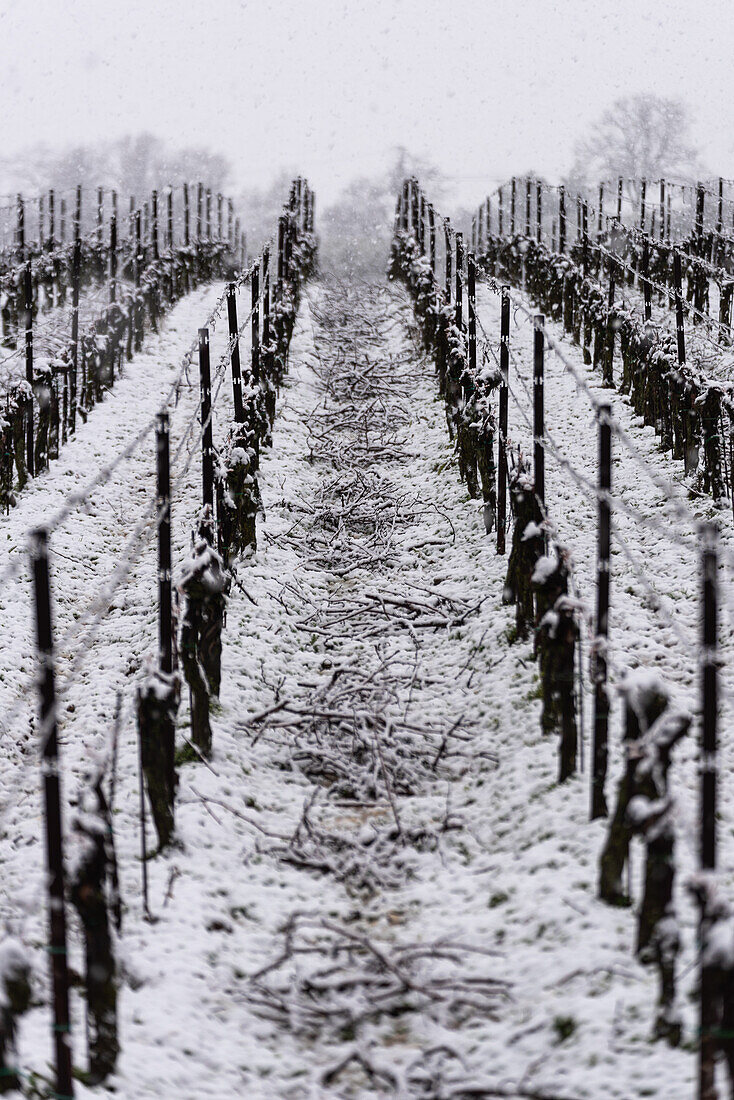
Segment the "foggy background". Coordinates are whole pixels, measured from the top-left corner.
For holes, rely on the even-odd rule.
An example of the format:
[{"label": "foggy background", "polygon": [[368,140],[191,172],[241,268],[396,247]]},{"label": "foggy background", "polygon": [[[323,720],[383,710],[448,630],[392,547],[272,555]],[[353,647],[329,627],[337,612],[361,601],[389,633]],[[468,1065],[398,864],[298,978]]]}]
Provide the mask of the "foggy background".
[{"label": "foggy background", "polygon": [[278,0],[274,2],[131,0],[110,5],[99,0],[29,0],[25,5],[0,4],[2,103],[0,193],[35,193],[44,188],[103,185],[141,196],[153,187],[199,179],[233,197],[253,249],[283,202],[290,177],[305,173],[316,192],[323,261],[369,276],[385,262],[397,184],[405,171],[416,171],[432,197],[465,228],[468,210],[507,176],[529,173],[552,182],[590,183],[626,160],[631,174],[734,177],[734,135],[725,123],[723,104],[732,88],[729,5],[722,2],[616,0],[612,11],[591,0],[531,0],[512,6],[492,0],[345,0]]}]

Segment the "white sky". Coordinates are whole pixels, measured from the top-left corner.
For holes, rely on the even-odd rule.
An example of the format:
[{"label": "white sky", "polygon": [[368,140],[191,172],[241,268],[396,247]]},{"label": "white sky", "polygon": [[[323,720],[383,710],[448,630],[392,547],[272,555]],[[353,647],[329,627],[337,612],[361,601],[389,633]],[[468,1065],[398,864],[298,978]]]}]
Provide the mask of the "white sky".
[{"label": "white sky", "polygon": [[9,154],[37,140],[62,145],[148,130],[177,145],[204,145],[231,158],[240,183],[265,184],[284,166],[307,174],[321,200],[328,200],[351,178],[386,165],[391,148],[401,143],[455,177],[457,198],[472,203],[500,179],[532,168],[554,179],[571,164],[574,140],[617,96],[643,91],[682,97],[693,109],[695,140],[711,173],[734,177],[734,132],[728,116],[733,90],[734,4],[729,0],[420,0],[47,0],[0,0],[0,146]]}]

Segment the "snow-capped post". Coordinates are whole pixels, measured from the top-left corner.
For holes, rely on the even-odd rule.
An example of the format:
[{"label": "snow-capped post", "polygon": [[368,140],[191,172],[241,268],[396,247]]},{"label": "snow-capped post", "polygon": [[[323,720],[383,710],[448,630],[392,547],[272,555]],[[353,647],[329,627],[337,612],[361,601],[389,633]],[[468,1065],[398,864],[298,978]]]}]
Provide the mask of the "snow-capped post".
[{"label": "snow-capped post", "polygon": [[584,277],[588,277],[589,265],[589,248],[588,225],[588,206],[586,200],[583,200],[581,204],[581,225],[582,247],[582,268]]},{"label": "snow-capped post", "polygon": [[211,241],[212,220],[211,216],[212,212],[212,195],[211,188],[207,187],[205,194],[206,226],[206,240]]},{"label": "snow-capped post", "polygon": [[666,207],[665,180],[661,177],[659,184],[659,235],[661,240],[665,238],[666,212]]},{"label": "snow-capped post", "polygon": [[260,322],[259,313],[260,297],[259,264],[255,264],[252,271],[251,281],[251,374],[253,383],[257,385],[260,381]]},{"label": "snow-capped post", "polygon": [[539,179],[536,183],[536,238],[538,243],[542,243],[542,185]]},{"label": "snow-capped post", "polygon": [[477,215],[475,212],[472,216],[470,244],[471,244],[471,249],[475,254],[478,250],[478,228]]},{"label": "snow-capped post", "polygon": [[559,189],[559,226],[558,231],[559,235],[558,244],[558,249],[561,254],[565,253],[566,241],[566,203],[565,188],[562,184]]},{"label": "snow-capped post", "polygon": [[198,182],[197,187],[196,210],[196,237],[197,243],[201,242],[203,230],[203,184]]},{"label": "snow-capped post", "polygon": [[16,232],[16,243],[21,263],[25,258],[25,213],[24,202],[22,194],[18,193],[17,197]]},{"label": "snow-capped post", "polygon": [[716,231],[717,235],[721,235],[723,228],[723,188],[724,182],[722,177],[718,177],[718,199],[717,212]]},{"label": "snow-capped post", "polygon": [[144,755],[143,744],[143,734],[142,725],[138,721],[138,799],[140,838],[140,856],[141,866],[142,904],[143,916],[146,921],[152,921],[149,905],[149,896],[147,866],[148,857],[147,844],[147,830],[145,792],[145,772],[143,760]]},{"label": "snow-capped post", "polygon": [[545,516],[545,462],[544,437],[545,433],[544,424],[544,350],[545,340],[544,331],[545,319],[542,313],[534,316],[534,384],[533,388],[534,402],[534,487],[541,511]]},{"label": "snow-capped post", "polygon": [[401,209],[401,229],[407,233],[409,224],[409,180],[406,178],[403,182],[401,196],[402,194]]},{"label": "snow-capped post", "polygon": [[416,241],[418,240],[419,230],[419,183],[414,177],[411,182],[411,207],[412,229],[412,234]]},{"label": "snow-capped post", "polygon": [[652,287],[648,276],[650,255],[649,240],[646,234],[643,241],[641,264],[641,271],[643,288],[644,306],[644,317],[646,322],[651,321],[652,311]]},{"label": "snow-capped post", "polygon": [[278,233],[277,250],[278,248],[277,264],[276,300],[279,305],[283,303],[284,281],[285,251],[285,216],[280,216],[278,222]]},{"label": "snow-capped post", "polygon": [[525,184],[525,236],[530,238],[531,226],[531,192],[532,182],[530,177],[526,177]]},{"label": "snow-capped post", "polygon": [[152,257],[155,262],[159,257],[158,211],[158,192],[154,188],[151,195],[151,233]]},{"label": "snow-capped post", "polygon": [[57,1096],[70,1099],[74,1094],[72,1072],[71,1031],[69,1009],[69,979],[68,975],[63,842],[54,655],[53,649],[47,530],[38,527],[31,534],[31,558],[34,592],[37,652],[39,663],[40,733],[44,799],[49,931],[49,954],[53,1000],[53,1033]]},{"label": "snow-capped post", "polygon": [[103,218],[104,206],[104,189],[100,186],[97,191],[97,239],[100,246],[103,242],[104,232]]},{"label": "snow-capped post", "polygon": [[230,197],[227,201],[227,239],[230,250],[233,250],[234,240],[233,236],[234,228],[234,206],[233,201]]},{"label": "snow-capped post", "polygon": [[60,241],[62,245],[66,243],[67,206],[66,199],[62,196],[60,203],[60,234],[59,232]]},{"label": "snow-capped post", "polygon": [[[702,547],[702,626],[701,672],[702,726],[700,758],[700,828],[699,855],[701,872],[712,875],[716,868],[717,844],[716,836],[718,683],[717,662],[718,626],[717,622],[718,604],[717,582],[718,530],[716,523],[706,522],[701,525],[700,532]],[[699,1097],[703,1100],[714,1095],[714,1063],[718,1041],[714,1032],[715,1014],[715,980],[711,968],[701,963],[700,998]]]},{"label": "snow-capped post", "polygon": [[501,238],[503,234],[503,188],[501,185],[498,189],[498,236]]},{"label": "snow-capped post", "polygon": [[183,182],[183,205],[184,227],[184,245],[187,249],[190,244],[190,211],[189,188],[188,183]]},{"label": "snow-capped post", "polygon": [[[510,195],[510,237],[514,236],[516,229],[516,212],[517,190],[517,178],[513,176],[511,180]],[[501,200],[502,194],[502,190],[500,187],[500,220],[499,235],[502,236],[502,204]]]},{"label": "snow-capped post", "polygon": [[486,238],[487,249],[489,246],[489,238],[491,234],[491,202],[490,197],[487,197],[486,202],[486,214],[485,218],[486,230]]},{"label": "snow-capped post", "polygon": [[645,234],[646,224],[646,186],[647,182],[645,178],[642,178],[640,182],[640,222],[639,227],[641,232]]},{"label": "snow-capped post", "polygon": [[209,339],[209,329],[205,327],[198,330],[198,340],[200,380],[202,440],[202,502],[203,508],[200,532],[210,545],[214,546],[214,463],[213,440]]},{"label": "snow-capped post", "polygon": [[679,250],[674,248],[673,256],[674,293],[676,312],[676,330],[678,363],[681,367],[685,366],[686,360],[684,319],[684,309],[682,289],[682,281],[681,260]]},{"label": "snow-capped post", "polygon": [[463,234],[459,232],[455,232],[455,293],[454,316],[454,324],[460,332],[463,325],[463,275],[464,257]]},{"label": "snow-capped post", "polygon": [[116,303],[117,281],[117,222],[116,215],[113,214],[110,222],[110,274],[109,297],[110,303]]},{"label": "snow-capped post", "polygon": [[507,481],[508,475],[507,452],[508,422],[509,340],[510,330],[510,299],[509,288],[506,284],[501,291],[501,323],[500,366],[501,378],[499,390],[498,474],[497,501],[497,554],[504,554],[506,546]]},{"label": "snow-capped post", "polygon": [[221,242],[223,234],[223,214],[222,205],[223,197],[220,191],[218,192],[216,197],[217,205],[217,240]]},{"label": "snow-capped post", "polygon": [[476,378],[477,362],[476,300],[476,263],[474,254],[470,252],[467,256],[467,295],[468,317],[468,357],[469,371],[472,381]]},{"label": "snow-capped post", "polygon": [[595,627],[592,651],[592,676],[595,690],[592,759],[591,820],[608,815],[604,788],[607,770],[609,701],[607,691],[607,657],[610,584],[611,500],[611,405],[603,404],[598,407],[599,439],[598,504],[598,532]]},{"label": "snow-capped post", "polygon": [[263,248],[261,260],[262,274],[262,340],[261,357],[266,355],[269,364],[273,353],[270,349],[271,331],[270,292],[271,287],[270,270],[270,247],[267,243]]},{"label": "snow-capped post", "polygon": [[81,198],[81,187],[77,192],[77,211],[75,219],[75,236],[72,259],[72,303],[71,326],[71,363],[70,386],[70,433],[75,431],[77,408],[78,378],[79,324],[79,303],[81,272],[81,251],[80,228]]},{"label": "snow-capped post", "polygon": [[621,226],[622,220],[623,185],[624,181],[622,176],[618,177],[617,200],[617,219]]},{"label": "snow-capped post", "polygon": [[420,198],[420,204],[419,208],[420,212],[419,219],[419,244],[421,255],[425,255],[425,216],[426,208],[425,195],[421,189]]},{"label": "snow-capped post", "polygon": [[603,182],[599,184],[598,203],[597,238],[601,238],[603,230],[603,220],[604,216],[603,212],[604,196],[604,185]]},{"label": "snow-capped post", "polygon": [[28,388],[26,407],[26,467],[28,476],[34,476],[34,410],[33,397],[34,375],[33,328],[33,287],[31,262],[29,260],[24,269],[24,321],[25,371]]},{"label": "snow-capped post", "polygon": [[236,292],[236,286],[235,282],[229,282],[227,289],[228,323],[230,344],[230,354],[232,378],[234,414],[235,421],[242,424],[245,419],[242,391],[242,386]]}]

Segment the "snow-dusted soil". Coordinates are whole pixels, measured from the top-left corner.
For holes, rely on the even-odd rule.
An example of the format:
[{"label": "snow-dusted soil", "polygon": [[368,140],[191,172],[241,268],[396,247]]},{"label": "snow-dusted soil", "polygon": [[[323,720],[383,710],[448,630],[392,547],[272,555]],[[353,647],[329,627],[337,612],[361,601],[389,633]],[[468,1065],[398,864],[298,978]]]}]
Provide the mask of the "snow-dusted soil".
[{"label": "snow-dusted soil", "polygon": [[[339,289],[315,285],[302,305],[271,449],[262,458],[263,516],[256,557],[240,567],[230,598],[224,643],[222,696],[214,717],[214,760],[181,768],[177,811],[178,848],[149,862],[153,925],[142,920],[136,813],[135,681],[156,640],[154,546],[148,545],[117,593],[82,669],[66,684],[77,641],[59,647],[65,796],[74,799],[86,761],[109,744],[117,690],[124,692],[115,822],[125,905],[120,1069],[107,1089],[78,1090],[80,1096],[289,1098],[393,1096],[683,1099],[691,1095],[696,1055],[649,1042],[656,992],[655,976],[633,961],[634,912],[608,909],[595,899],[596,863],[605,824],[588,824],[588,770],[559,788],[555,741],[540,736],[538,682],[530,644],[507,644],[515,612],[501,603],[505,566],[457,476],[431,366],[414,342],[409,304],[398,289],[352,291],[339,307]],[[616,448],[614,492],[691,542],[687,551],[619,516],[620,531],[660,596],[661,612],[621,552],[613,555],[611,630],[614,682],[631,664],[654,667],[670,680],[677,700],[696,708],[697,551],[693,528],[683,529],[634,458]],[[25,574],[0,588],[0,716],[17,709],[12,726],[0,721],[6,752],[1,771],[2,917],[30,943],[40,994],[45,987],[42,850],[37,768],[29,728],[33,697],[13,702],[33,669],[29,585]],[[32,485],[0,528],[1,562],[19,552],[23,533],[57,506],[83,469],[89,477],[152,415],[220,288],[202,289],[181,302],[47,474]],[[52,538],[57,634],[61,638],[118,563],[125,539],[146,508],[153,486],[153,444],[149,438],[123,470]],[[595,477],[596,429],[588,402],[555,356],[546,361],[547,422],[559,448],[586,476]],[[548,455],[546,476],[548,508],[575,557],[577,593],[592,606],[596,508]],[[681,878],[695,865],[695,735],[678,753],[671,780],[679,795]],[[181,566],[199,494],[198,455],[182,477],[174,501],[175,562]],[[684,932],[681,991],[687,1042],[694,1037],[695,912],[679,891]],[[50,1050],[48,1007],[39,1005],[21,1024],[24,1069],[43,1072]],[[656,472],[677,481],[681,475],[617,395],[609,392],[616,414]],[[199,399],[195,367],[172,422],[174,449]],[[532,371],[530,326],[517,314],[512,340],[526,382]],[[723,783],[721,865],[732,865],[731,795]],[[482,288],[479,314],[490,337],[499,332],[499,303]],[[83,1004],[73,997],[75,1062],[84,1064]],[[619,768],[620,707],[614,706],[609,796]],[[511,400],[512,439],[527,442],[531,434]],[[532,407],[512,362],[512,389],[527,411]],[[80,936],[71,914],[72,964],[80,967]],[[229,392],[222,391],[217,438],[229,413]],[[291,949],[313,949],[284,958],[284,927],[292,928]],[[722,773],[732,771],[731,749],[724,737]],[[713,510],[703,498],[686,506],[701,516]],[[723,616],[725,656],[731,651],[731,622]],[[353,393],[339,385],[345,370],[354,373]],[[634,888],[639,896],[640,854],[634,851]],[[568,354],[598,390],[576,350]],[[308,803],[310,828],[295,833]],[[225,344],[220,321],[213,360]]]}]

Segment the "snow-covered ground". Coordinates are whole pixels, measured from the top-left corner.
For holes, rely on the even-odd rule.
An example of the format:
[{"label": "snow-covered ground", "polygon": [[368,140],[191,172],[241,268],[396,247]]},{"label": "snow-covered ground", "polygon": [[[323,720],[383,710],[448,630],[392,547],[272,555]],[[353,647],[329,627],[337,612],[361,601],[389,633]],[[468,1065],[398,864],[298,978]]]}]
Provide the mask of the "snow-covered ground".
[{"label": "snow-covered ground", "polygon": [[[156,641],[154,546],[149,544],[116,594],[85,662],[67,685],[79,641],[59,646],[64,794],[74,800],[86,761],[109,744],[117,690],[124,692],[115,822],[125,904],[120,1068],[108,1089],[78,1090],[80,1096],[309,1098],[369,1096],[614,1098],[691,1096],[694,1071],[695,913],[679,888],[684,937],[681,990],[687,1045],[677,1051],[650,1042],[657,979],[633,960],[634,913],[606,908],[595,898],[597,856],[606,825],[588,822],[589,695],[585,711],[585,772],[559,788],[555,743],[540,736],[538,681],[530,643],[507,644],[515,612],[501,603],[505,567],[457,476],[431,365],[417,348],[407,299],[395,288],[363,292],[373,320],[366,327],[358,295],[315,284],[302,305],[272,443],[262,461],[263,516],[257,555],[240,568],[229,602],[212,763],[183,766],[177,805],[178,846],[149,864],[153,925],[141,916],[134,685]],[[624,554],[613,549],[611,624],[613,682],[631,665],[653,667],[669,680],[677,700],[695,709],[699,571],[695,531],[675,518],[635,458],[615,447],[614,492],[691,543],[687,550],[618,515],[620,533],[659,595],[660,611]],[[43,861],[38,772],[30,726],[34,698],[14,699],[34,668],[29,583],[25,572],[0,587],[0,732],[7,750],[0,774],[2,917],[31,944],[39,991],[45,987]],[[125,444],[153,414],[221,287],[201,288],[178,305],[60,457],[0,523],[0,565],[21,552],[23,534]],[[153,490],[154,450],[150,436],[124,468],[52,537],[56,633],[60,639],[111,573]],[[596,475],[596,430],[591,407],[559,360],[546,360],[547,424],[558,447],[588,478]],[[575,557],[577,593],[593,606],[596,507],[547,455],[547,507]],[[681,876],[695,866],[696,733],[678,752],[671,779],[679,798]],[[618,395],[602,390],[576,350],[567,351],[596,392],[610,397],[616,415],[656,473],[680,483],[681,473]],[[181,567],[200,492],[197,454],[174,497],[174,561]],[[22,1022],[20,1043],[25,1070],[43,1070],[50,1051],[48,1007],[39,1005]],[[531,326],[515,314],[512,390],[530,416]],[[196,407],[199,381],[195,364],[171,423],[174,449]],[[731,715],[731,620],[723,612],[723,731]],[[722,784],[721,863],[732,866],[732,793]],[[490,337],[499,332],[499,302],[481,287],[479,315]],[[609,797],[619,770],[620,710],[613,707]],[[75,1062],[84,1064],[83,1004],[73,997]],[[312,949],[251,980],[282,955],[287,924],[295,945]],[[531,433],[511,398],[511,436],[527,443]],[[81,963],[79,929],[70,914],[72,965]],[[228,390],[218,405],[217,439],[229,414]],[[696,516],[713,514],[708,500],[688,501],[679,494]],[[353,393],[338,385],[344,365],[355,373]],[[220,319],[213,346],[214,362],[227,341]],[[308,802],[313,831],[294,834]],[[329,734],[330,721],[353,729],[341,742]],[[732,748],[723,743],[722,775],[732,771]],[[362,983],[377,968],[382,980],[370,993]],[[634,849],[635,893],[639,896],[640,853]],[[406,949],[415,943],[431,947],[423,958]],[[386,974],[399,986],[386,995]]]}]

